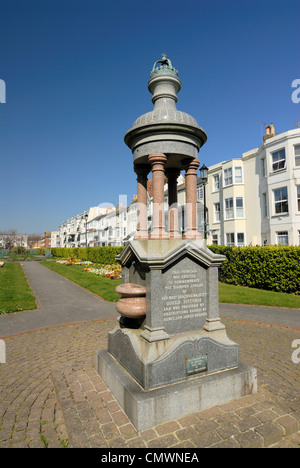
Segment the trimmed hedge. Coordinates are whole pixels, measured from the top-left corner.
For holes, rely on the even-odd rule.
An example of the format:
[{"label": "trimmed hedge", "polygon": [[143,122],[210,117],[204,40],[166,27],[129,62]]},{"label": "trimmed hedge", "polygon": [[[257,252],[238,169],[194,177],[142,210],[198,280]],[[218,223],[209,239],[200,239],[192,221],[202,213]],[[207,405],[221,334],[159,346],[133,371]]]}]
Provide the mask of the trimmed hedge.
[{"label": "trimmed hedge", "polygon": [[224,283],[280,292],[300,294],[300,247],[290,246],[241,247],[243,248],[220,246],[213,245],[208,247],[215,253],[226,256],[226,260],[219,269],[219,280]]},{"label": "trimmed hedge", "polygon": [[[218,254],[224,255],[227,259],[219,269],[219,280],[224,283],[280,292],[300,294],[300,247],[288,246],[242,247],[243,248],[212,245],[208,248]],[[79,248],[51,248],[53,257],[72,258],[76,258],[97,263],[108,264],[116,263],[115,256],[120,254],[124,247],[83,247]]]},{"label": "trimmed hedge", "polygon": [[123,247],[111,247],[89,247],[67,248],[51,248],[52,254],[55,257],[74,259],[76,258],[85,261],[90,261],[95,263],[108,264],[112,264],[116,263],[115,257],[125,248]]},{"label": "trimmed hedge", "polygon": [[45,248],[36,248],[34,249],[29,249],[28,252],[29,254],[34,255],[44,255]]}]

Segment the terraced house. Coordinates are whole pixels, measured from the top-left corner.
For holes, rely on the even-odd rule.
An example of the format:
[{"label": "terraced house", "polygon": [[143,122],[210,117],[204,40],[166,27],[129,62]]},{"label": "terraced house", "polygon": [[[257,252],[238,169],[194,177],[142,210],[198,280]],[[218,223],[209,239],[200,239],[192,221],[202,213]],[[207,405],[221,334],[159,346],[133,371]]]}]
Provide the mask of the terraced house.
[{"label": "terraced house", "polygon": [[[212,166],[208,169],[208,178],[206,186],[208,217],[208,227],[207,231],[208,243],[232,246],[261,245],[300,245],[300,128],[292,130],[276,135],[274,125],[267,127],[267,132],[260,147],[244,153],[241,158],[228,160]],[[203,202],[203,195],[200,195],[200,202]]]},{"label": "terraced house", "polygon": [[[245,246],[286,244],[287,245],[300,245],[300,128],[276,134],[274,126],[270,125],[266,129],[261,146],[244,153],[241,158],[235,158],[224,161],[209,167],[206,181],[199,177],[197,182],[198,220],[198,229],[208,244],[215,244],[240,247]],[[135,198],[127,207],[127,202],[105,210],[94,207],[64,222],[60,227],[60,246],[121,246],[134,236],[137,226],[137,206]],[[185,229],[185,177],[181,173],[177,180],[179,232],[183,233]],[[148,200],[148,228],[151,229],[152,198],[151,191]],[[165,189],[165,209],[168,203],[167,183]],[[168,229],[168,216],[166,208],[165,225]],[[148,180],[148,187],[151,187],[152,180]]]}]

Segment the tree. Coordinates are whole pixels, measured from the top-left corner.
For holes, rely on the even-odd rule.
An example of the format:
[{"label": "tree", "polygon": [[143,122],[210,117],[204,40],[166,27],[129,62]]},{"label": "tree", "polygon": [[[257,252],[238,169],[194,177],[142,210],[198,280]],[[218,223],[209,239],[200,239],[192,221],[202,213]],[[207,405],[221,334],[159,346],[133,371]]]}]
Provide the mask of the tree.
[{"label": "tree", "polygon": [[28,248],[32,248],[33,246],[34,245],[40,240],[42,236],[41,234],[33,233],[28,235],[27,244],[28,242]]},{"label": "tree", "polygon": [[5,248],[9,250],[12,249],[16,242],[17,235],[17,231],[15,229],[10,229],[6,235],[5,242]]}]

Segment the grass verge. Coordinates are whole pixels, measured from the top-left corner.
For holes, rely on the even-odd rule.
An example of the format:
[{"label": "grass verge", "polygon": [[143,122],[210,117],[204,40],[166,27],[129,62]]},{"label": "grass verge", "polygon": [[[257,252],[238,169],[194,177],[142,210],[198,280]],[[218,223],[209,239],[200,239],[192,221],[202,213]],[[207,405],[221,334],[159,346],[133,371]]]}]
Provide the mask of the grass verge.
[{"label": "grass verge", "polygon": [[300,308],[300,296],[289,294],[244,287],[220,283],[219,284],[219,301],[222,303],[243,304],[250,305],[256,305],[276,307],[294,308],[296,309]]},{"label": "grass verge", "polygon": [[5,263],[3,267],[0,268],[0,314],[4,314],[14,312],[25,310],[33,310],[37,308],[36,302],[23,271],[22,266],[18,263]]},{"label": "grass verge", "polygon": [[114,291],[117,285],[121,284],[121,280],[113,280],[91,273],[83,271],[83,265],[72,265],[68,266],[50,261],[52,262],[39,262],[43,265],[67,278],[77,284],[93,293],[107,301],[111,302],[115,302],[120,299],[120,295]]},{"label": "grass verge", "polygon": [[[267,306],[293,308],[300,308],[300,296],[282,293],[261,290],[219,283],[219,301],[223,303],[230,303]],[[66,266],[55,262],[41,262],[42,264],[88,290],[108,301],[115,302],[119,300],[120,295],[115,292],[116,286],[121,283],[121,280],[113,280],[99,276],[83,271],[83,266],[77,265]]]}]

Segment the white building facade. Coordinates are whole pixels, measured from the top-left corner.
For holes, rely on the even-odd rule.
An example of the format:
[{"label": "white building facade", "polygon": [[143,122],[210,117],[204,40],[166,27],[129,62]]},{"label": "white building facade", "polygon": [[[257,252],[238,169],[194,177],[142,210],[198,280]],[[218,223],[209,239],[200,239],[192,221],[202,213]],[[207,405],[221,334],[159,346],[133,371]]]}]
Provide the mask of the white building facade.
[{"label": "white building facade", "polygon": [[13,231],[9,233],[0,233],[0,247],[1,249],[5,249],[7,245],[9,245],[15,247],[21,247],[28,248],[28,235],[18,234]]},{"label": "white building facade", "polygon": [[266,135],[261,146],[243,154],[242,158],[229,160],[210,167],[208,173],[208,180],[205,188],[207,196],[206,204],[208,211],[208,244],[216,244],[232,246],[279,245],[300,245],[300,129],[295,129],[277,135],[272,131]]},{"label": "white building facade", "polygon": [[270,244],[300,245],[300,129],[295,129],[272,137],[266,140],[262,146],[257,150],[257,169],[259,173],[259,193],[261,208],[261,239],[262,245]]},{"label": "white building facade", "polygon": [[[241,158],[227,160],[209,167],[207,183],[203,186],[203,182],[199,177],[197,186],[198,214],[198,229],[204,239],[206,231],[207,244],[215,244],[239,247],[261,245],[300,245],[300,129],[291,130],[277,135],[272,124],[268,129],[260,147],[244,153]],[[69,219],[59,227],[59,239],[57,243],[62,247],[95,246],[121,246],[134,237],[137,227],[137,205],[135,197],[127,207],[127,196],[116,208],[112,207],[101,208],[94,207]],[[179,232],[183,233],[185,228],[185,177],[181,174],[178,179],[178,202]],[[151,229],[152,199],[148,198],[148,229]],[[167,184],[165,190],[165,205],[167,208]],[[206,225],[204,221],[204,206],[206,206]],[[164,224],[168,227],[168,213]]]}]

